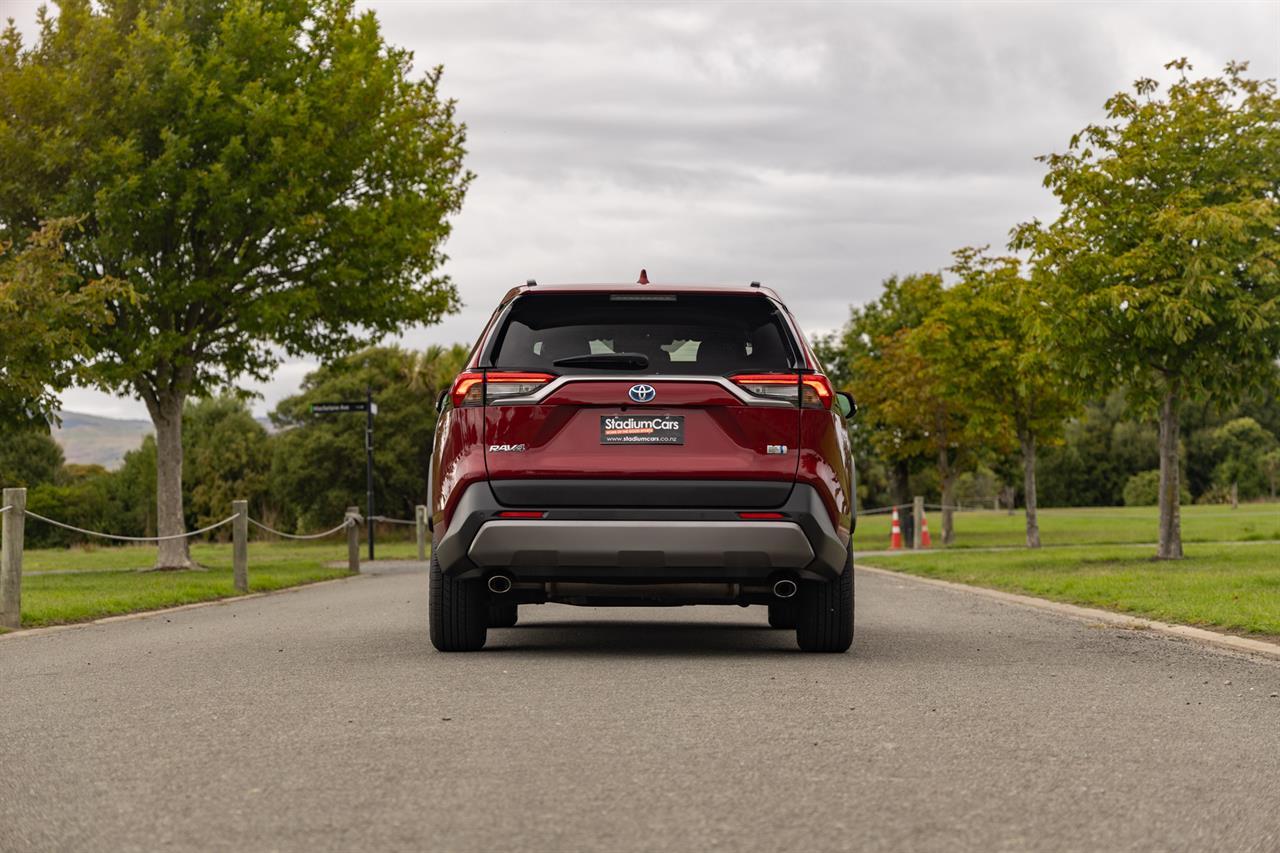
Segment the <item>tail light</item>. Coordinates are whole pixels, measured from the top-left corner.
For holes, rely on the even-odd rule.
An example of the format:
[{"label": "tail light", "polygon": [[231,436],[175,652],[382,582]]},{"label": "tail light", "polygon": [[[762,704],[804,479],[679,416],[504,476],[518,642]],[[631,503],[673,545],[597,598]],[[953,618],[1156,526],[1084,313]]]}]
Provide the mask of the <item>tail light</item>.
[{"label": "tail light", "polygon": [[483,405],[486,401],[529,394],[553,379],[553,375],[541,373],[506,372],[464,372],[455,379],[451,392],[454,407]]},{"label": "tail light", "polygon": [[753,395],[765,398],[792,401],[798,401],[803,406],[813,408],[830,409],[834,398],[834,392],[828,379],[824,375],[814,373],[801,375],[785,374],[741,374],[732,376],[731,380]]},{"label": "tail light", "polygon": [[799,392],[798,377],[794,374],[740,374],[731,377],[731,380],[752,395],[771,399],[784,400],[792,402],[797,401]]},{"label": "tail light", "polygon": [[455,379],[451,391],[452,402],[455,407],[483,405],[483,400],[482,390],[484,377],[482,373],[463,372]]},{"label": "tail light", "polygon": [[831,408],[834,398],[834,391],[827,377],[821,374],[806,374],[801,379],[801,404],[806,407],[827,409]]}]

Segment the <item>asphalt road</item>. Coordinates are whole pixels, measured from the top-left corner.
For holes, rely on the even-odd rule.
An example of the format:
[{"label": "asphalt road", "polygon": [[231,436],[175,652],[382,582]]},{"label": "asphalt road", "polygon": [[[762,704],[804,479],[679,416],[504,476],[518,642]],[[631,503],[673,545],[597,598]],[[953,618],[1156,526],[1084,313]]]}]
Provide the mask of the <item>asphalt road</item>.
[{"label": "asphalt road", "polygon": [[0,641],[0,850],[94,849],[368,850],[1280,850],[1280,698],[1280,666],[1135,632],[1097,626],[894,577],[859,575],[855,652],[840,656],[801,655],[789,633],[768,629],[762,608],[602,609],[526,608],[521,627],[492,631],[489,652],[438,655],[426,639],[424,574],[398,572],[219,606]]}]

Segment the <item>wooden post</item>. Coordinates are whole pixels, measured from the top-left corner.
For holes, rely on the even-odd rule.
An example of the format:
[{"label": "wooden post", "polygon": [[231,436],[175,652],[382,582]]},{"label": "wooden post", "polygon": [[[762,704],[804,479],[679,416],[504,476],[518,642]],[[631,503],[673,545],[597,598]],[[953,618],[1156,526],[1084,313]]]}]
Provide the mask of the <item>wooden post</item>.
[{"label": "wooden post", "polygon": [[21,628],[21,584],[26,494],[26,488],[3,489],[0,507],[11,507],[8,511],[0,515],[0,596],[0,627],[11,629]]},{"label": "wooden post", "polygon": [[349,571],[356,574],[360,571],[359,542],[359,507],[349,506],[346,512],[345,518],[348,523],[347,534]]},{"label": "wooden post", "polygon": [[427,559],[426,548],[427,526],[426,520],[427,516],[427,507],[418,504],[415,511],[417,556],[419,561],[424,561]]},{"label": "wooden post", "polygon": [[920,549],[922,546],[922,521],[924,517],[924,496],[915,496],[913,500],[913,549]]},{"label": "wooden post", "polygon": [[239,592],[248,592],[248,502],[244,500],[235,500],[232,504],[234,519],[232,523],[233,539],[233,578],[234,588]]}]

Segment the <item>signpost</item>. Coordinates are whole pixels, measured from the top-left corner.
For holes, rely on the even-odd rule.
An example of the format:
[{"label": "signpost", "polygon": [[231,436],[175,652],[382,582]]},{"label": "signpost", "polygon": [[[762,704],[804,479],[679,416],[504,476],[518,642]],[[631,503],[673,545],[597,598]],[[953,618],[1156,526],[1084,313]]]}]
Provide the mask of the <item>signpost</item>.
[{"label": "signpost", "polygon": [[319,415],[350,413],[366,413],[365,437],[366,463],[366,519],[368,535],[368,556],[371,561],[375,558],[374,513],[373,420],[377,405],[373,402],[371,386],[366,385],[366,399],[362,401],[351,401],[315,403],[311,405],[311,413]]}]

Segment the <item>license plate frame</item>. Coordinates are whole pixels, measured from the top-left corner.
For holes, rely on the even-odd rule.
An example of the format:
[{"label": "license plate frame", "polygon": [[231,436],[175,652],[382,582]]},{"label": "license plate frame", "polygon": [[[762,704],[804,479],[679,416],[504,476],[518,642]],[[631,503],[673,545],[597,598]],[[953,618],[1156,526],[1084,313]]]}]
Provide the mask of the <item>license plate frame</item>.
[{"label": "license plate frame", "polygon": [[618,446],[656,445],[667,446],[683,446],[685,442],[685,416],[681,415],[638,413],[618,413],[600,416],[600,444]]}]

